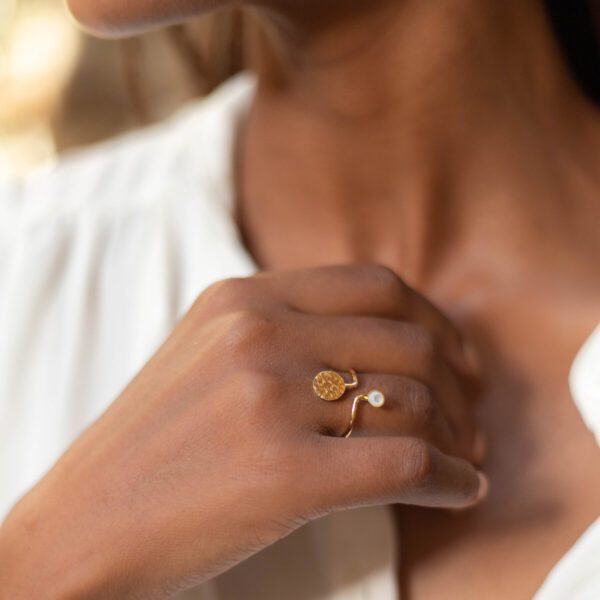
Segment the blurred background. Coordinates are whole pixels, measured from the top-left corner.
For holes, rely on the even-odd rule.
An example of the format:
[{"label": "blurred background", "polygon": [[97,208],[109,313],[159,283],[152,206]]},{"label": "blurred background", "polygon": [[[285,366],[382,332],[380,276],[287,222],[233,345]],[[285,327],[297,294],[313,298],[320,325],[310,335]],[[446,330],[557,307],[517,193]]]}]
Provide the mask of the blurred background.
[{"label": "blurred background", "polygon": [[52,163],[57,154],[79,146],[86,145],[168,116],[182,104],[209,91],[230,74],[240,68],[239,38],[235,32],[241,25],[235,15],[213,15],[191,24],[126,40],[98,40],[79,31],[68,14],[62,0],[0,0],[0,180],[22,175]]}]

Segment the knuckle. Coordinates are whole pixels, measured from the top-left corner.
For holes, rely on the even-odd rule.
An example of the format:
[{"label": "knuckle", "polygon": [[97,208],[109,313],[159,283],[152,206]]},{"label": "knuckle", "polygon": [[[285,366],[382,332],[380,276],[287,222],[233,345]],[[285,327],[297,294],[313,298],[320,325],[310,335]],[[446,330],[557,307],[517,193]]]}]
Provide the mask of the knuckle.
[{"label": "knuckle", "polygon": [[427,386],[418,382],[415,382],[409,397],[410,409],[417,428],[423,430],[427,430],[431,428],[437,420],[439,408],[434,396],[433,391]]},{"label": "knuckle", "polygon": [[222,308],[228,308],[234,306],[240,305],[248,295],[251,284],[250,279],[240,278],[229,278],[212,284],[206,289],[202,295],[203,300]]},{"label": "knuckle", "polygon": [[412,342],[414,350],[423,364],[426,372],[432,372],[436,366],[440,353],[439,343],[435,335],[426,327],[416,323],[412,328]]},{"label": "knuckle", "polygon": [[420,488],[426,485],[432,478],[434,474],[435,463],[432,452],[432,447],[422,439],[415,438],[407,441],[402,455],[403,477],[405,483],[410,487]]},{"label": "knuckle", "polygon": [[283,386],[280,378],[274,374],[264,370],[253,369],[244,374],[244,386],[247,390],[247,397],[248,401],[255,405],[262,405],[267,404],[271,405],[276,398],[280,397],[283,391]]},{"label": "knuckle", "polygon": [[239,310],[227,315],[227,323],[225,335],[225,344],[229,352],[238,355],[257,351],[266,345],[272,342],[275,328],[274,324],[268,317],[254,310]]},{"label": "knuckle", "polygon": [[281,411],[276,410],[280,399],[284,397],[284,386],[281,380],[276,375],[265,370],[251,368],[247,368],[239,371],[233,376],[237,410],[242,415],[248,429],[254,431],[263,431],[268,430],[272,433],[264,438],[272,442],[276,437],[276,429],[272,429],[275,421],[275,426]]},{"label": "knuckle", "polygon": [[394,271],[387,267],[380,265],[374,265],[369,267],[369,275],[375,287],[383,294],[389,297],[390,296],[396,301],[400,300],[405,302],[407,295],[407,286]]}]

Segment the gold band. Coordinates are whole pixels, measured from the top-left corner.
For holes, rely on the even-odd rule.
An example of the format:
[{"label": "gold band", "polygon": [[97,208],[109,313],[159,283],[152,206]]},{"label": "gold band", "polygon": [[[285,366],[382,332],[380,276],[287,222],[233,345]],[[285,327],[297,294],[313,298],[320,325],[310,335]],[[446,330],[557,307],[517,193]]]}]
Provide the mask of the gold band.
[{"label": "gold band", "polygon": [[[347,389],[356,389],[359,384],[357,374],[355,370],[349,368],[348,373],[352,376],[352,381],[348,383],[344,379],[338,372],[329,370],[320,372],[313,378],[313,389],[316,395],[323,400],[330,402],[340,400]],[[385,404],[385,395],[380,391],[375,389],[370,391],[365,395],[358,395],[354,398],[351,411],[350,423],[340,437],[349,438],[353,431],[356,421],[358,413],[358,409],[361,402],[367,402],[375,408],[382,408]]]},{"label": "gold band", "polygon": [[357,395],[354,399],[352,407],[350,423],[345,431],[340,437],[349,438],[353,431],[357,416],[359,406],[362,401],[367,402],[375,408],[382,408],[385,404],[385,397],[383,393],[378,390],[372,390],[366,395]]}]

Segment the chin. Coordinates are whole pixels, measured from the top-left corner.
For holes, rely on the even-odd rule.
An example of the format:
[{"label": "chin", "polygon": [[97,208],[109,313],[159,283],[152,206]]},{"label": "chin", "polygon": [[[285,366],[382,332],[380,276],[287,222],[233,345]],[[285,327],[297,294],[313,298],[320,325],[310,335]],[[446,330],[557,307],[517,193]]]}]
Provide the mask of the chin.
[{"label": "chin", "polygon": [[214,10],[243,3],[236,0],[67,0],[67,5],[76,21],[85,29],[98,35],[109,37],[116,37],[136,34],[147,30],[181,22],[191,17]]}]

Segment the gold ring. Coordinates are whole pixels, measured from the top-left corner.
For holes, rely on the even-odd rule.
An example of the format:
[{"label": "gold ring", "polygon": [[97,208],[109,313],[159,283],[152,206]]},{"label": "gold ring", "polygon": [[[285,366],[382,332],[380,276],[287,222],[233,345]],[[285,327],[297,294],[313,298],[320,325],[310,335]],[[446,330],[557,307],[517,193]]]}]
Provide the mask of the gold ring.
[{"label": "gold ring", "polygon": [[385,404],[385,396],[380,390],[371,390],[365,395],[357,395],[354,399],[352,407],[350,423],[345,431],[340,437],[349,438],[353,431],[360,403],[364,401],[368,403],[375,408],[382,408]]},{"label": "gold ring", "polygon": [[313,389],[316,395],[323,400],[328,401],[336,401],[340,399],[347,389],[354,389],[358,387],[358,378],[355,370],[349,368],[348,372],[352,378],[351,382],[347,383],[341,375],[335,371],[328,370],[319,372],[313,379]]}]

